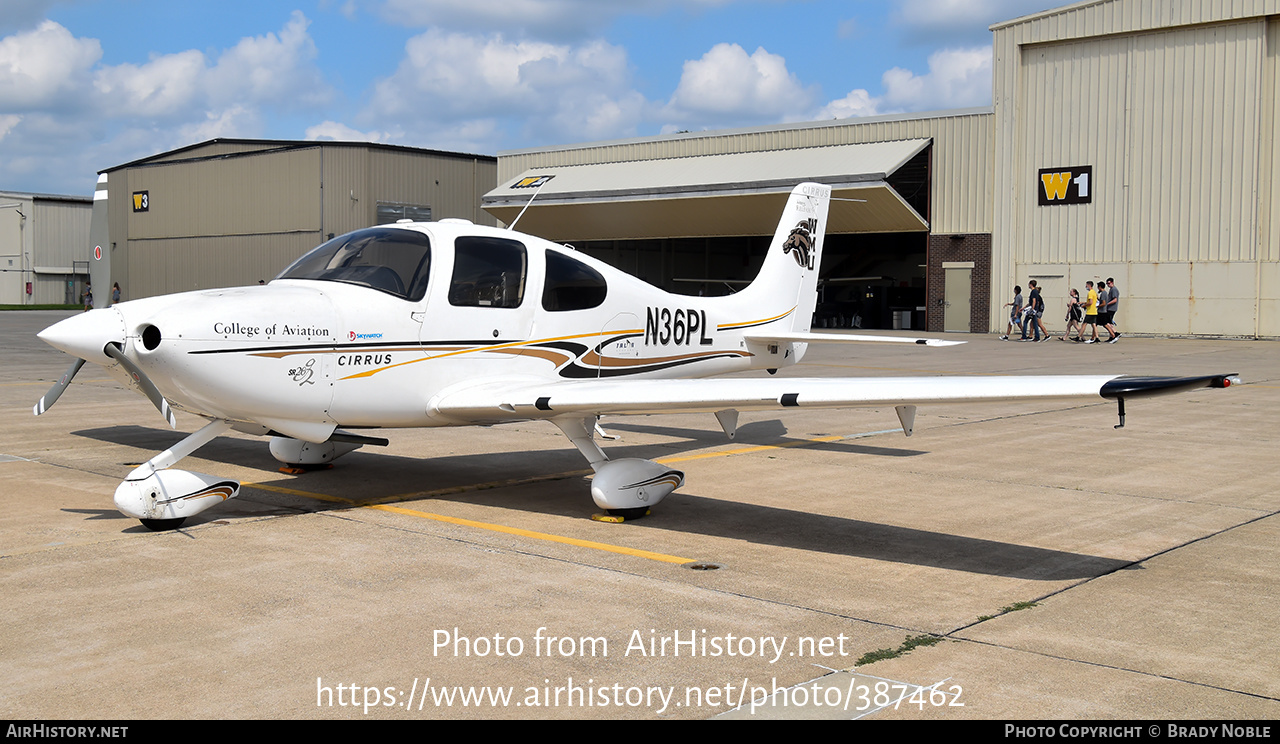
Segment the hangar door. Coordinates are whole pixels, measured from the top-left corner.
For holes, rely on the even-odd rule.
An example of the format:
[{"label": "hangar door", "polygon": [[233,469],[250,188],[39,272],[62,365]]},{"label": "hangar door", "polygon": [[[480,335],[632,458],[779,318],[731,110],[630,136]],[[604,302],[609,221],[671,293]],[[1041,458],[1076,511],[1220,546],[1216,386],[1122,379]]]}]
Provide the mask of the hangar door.
[{"label": "hangar door", "polygon": [[483,208],[509,225],[528,206],[516,226],[518,230],[569,244],[666,290],[690,295],[718,295],[738,291],[757,274],[791,187],[803,181],[817,181],[834,187],[814,327],[923,328],[924,291],[931,140],[919,140],[535,169],[503,184],[484,197]]},{"label": "hangar door", "polygon": [[[1258,250],[1260,246],[1257,203],[1262,145],[1273,137],[1259,126],[1265,119],[1259,102],[1276,99],[1264,75],[1269,46],[1266,20],[1169,29],[1156,32],[1027,47],[1022,53],[1016,142],[1020,143],[1016,172],[1023,173],[1013,239],[1016,280],[1036,276],[1063,277],[1044,298],[1050,307],[1061,307],[1071,286],[1084,291],[1084,282],[1114,276],[1125,295],[1121,323],[1139,331],[1162,333],[1250,335],[1255,327]],[[1044,173],[1077,175],[1081,167],[1090,167],[1088,201],[1037,197]]]}]

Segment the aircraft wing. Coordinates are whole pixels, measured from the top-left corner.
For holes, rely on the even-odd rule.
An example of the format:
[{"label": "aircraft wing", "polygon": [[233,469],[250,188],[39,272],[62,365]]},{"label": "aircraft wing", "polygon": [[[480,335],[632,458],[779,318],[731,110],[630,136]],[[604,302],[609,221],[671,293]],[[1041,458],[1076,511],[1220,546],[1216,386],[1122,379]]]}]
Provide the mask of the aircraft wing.
[{"label": "aircraft wing", "polygon": [[1240,380],[1230,374],[1196,377],[1040,376],[839,378],[732,378],[653,380],[594,380],[541,383],[481,382],[437,396],[431,403],[432,412],[448,418],[474,422],[587,415],[768,410],[886,406],[903,406],[980,401],[1048,400],[1091,399],[1095,401],[1130,399],[1206,387],[1226,387]]}]

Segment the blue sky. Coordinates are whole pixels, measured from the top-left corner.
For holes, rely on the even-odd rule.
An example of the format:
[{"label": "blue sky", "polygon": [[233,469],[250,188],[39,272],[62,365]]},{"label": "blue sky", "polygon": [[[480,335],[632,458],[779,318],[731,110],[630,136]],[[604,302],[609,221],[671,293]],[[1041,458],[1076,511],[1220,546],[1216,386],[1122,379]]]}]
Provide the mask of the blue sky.
[{"label": "blue sky", "polygon": [[989,105],[991,70],[990,24],[1063,4],[1041,0],[352,0],[179,3],[155,0],[0,0],[0,190],[88,195],[98,170],[214,137],[362,140],[476,153],[665,133]]}]

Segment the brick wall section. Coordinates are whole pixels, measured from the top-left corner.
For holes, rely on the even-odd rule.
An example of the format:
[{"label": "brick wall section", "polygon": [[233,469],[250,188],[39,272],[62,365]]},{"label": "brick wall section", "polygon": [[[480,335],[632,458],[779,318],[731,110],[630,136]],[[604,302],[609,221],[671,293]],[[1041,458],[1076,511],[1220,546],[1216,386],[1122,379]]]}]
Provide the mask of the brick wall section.
[{"label": "brick wall section", "polygon": [[944,262],[972,261],[974,265],[971,275],[971,300],[970,333],[988,333],[990,328],[991,264],[992,238],[990,234],[972,234],[957,238],[950,235],[931,235],[929,237],[927,267],[927,331],[941,333],[944,329],[944,309],[942,303],[945,291],[945,279]]}]

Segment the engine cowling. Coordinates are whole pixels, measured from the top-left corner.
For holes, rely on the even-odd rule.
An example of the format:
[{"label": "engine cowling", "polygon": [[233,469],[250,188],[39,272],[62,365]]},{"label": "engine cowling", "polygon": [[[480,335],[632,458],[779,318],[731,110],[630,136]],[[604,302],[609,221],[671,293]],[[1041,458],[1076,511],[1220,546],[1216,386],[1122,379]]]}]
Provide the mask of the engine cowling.
[{"label": "engine cowling", "polygon": [[114,501],[119,511],[127,516],[144,520],[158,520],[181,519],[192,516],[238,495],[240,483],[211,475],[181,470],[168,469],[154,472],[146,478],[123,481],[115,492]]},{"label": "engine cowling", "polygon": [[639,509],[654,506],[684,483],[684,473],[649,460],[634,458],[626,458],[608,461],[596,466],[596,471],[591,483],[591,491],[594,502],[603,509],[612,510]]}]

